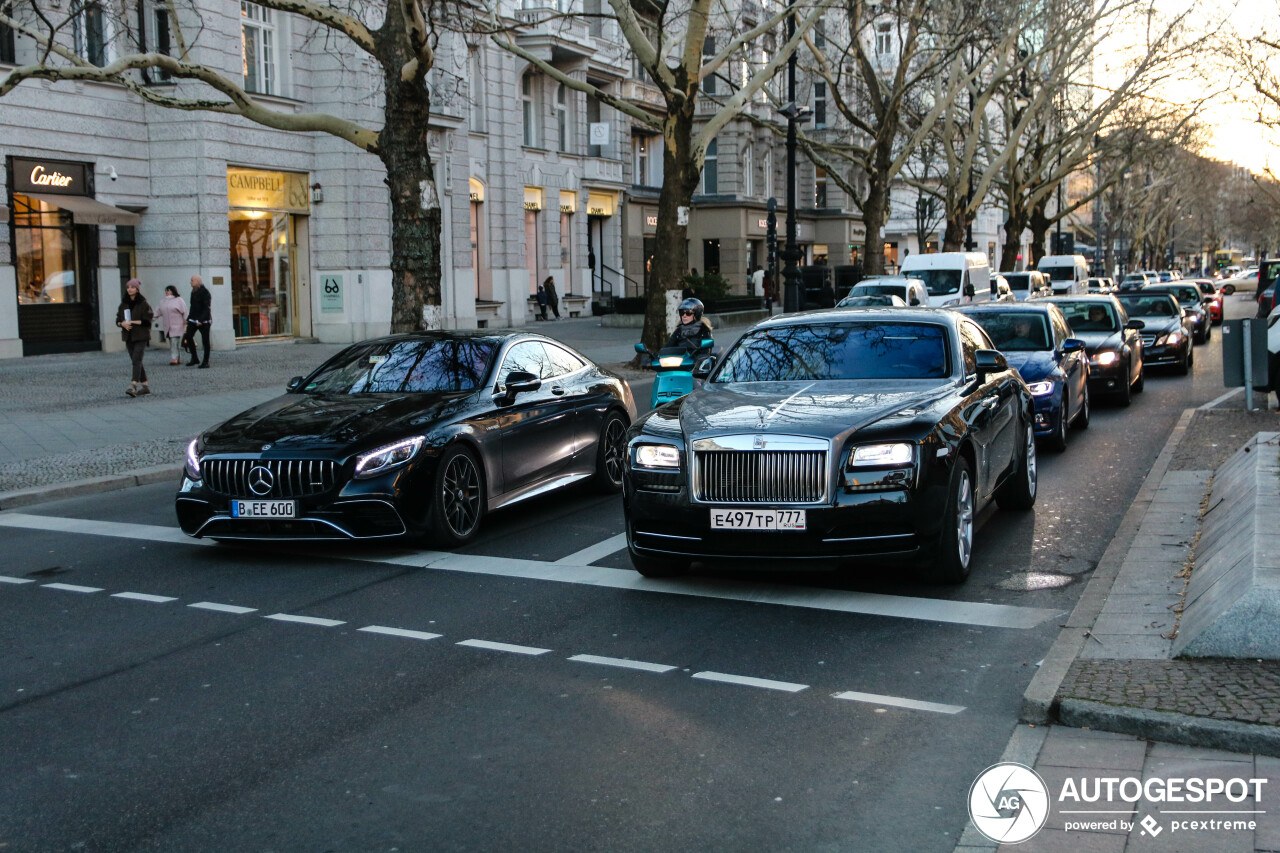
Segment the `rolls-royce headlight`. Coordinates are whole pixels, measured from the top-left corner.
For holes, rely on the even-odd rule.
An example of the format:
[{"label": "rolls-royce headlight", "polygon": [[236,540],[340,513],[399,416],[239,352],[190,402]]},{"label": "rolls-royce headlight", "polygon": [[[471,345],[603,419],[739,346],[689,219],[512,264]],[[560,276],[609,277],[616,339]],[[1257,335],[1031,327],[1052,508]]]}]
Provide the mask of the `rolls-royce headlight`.
[{"label": "rolls-royce headlight", "polygon": [[888,467],[908,465],[912,464],[914,460],[914,445],[907,443],[892,443],[888,444],[863,445],[855,447],[850,456],[849,468],[864,467]]},{"label": "rolls-royce headlight", "polygon": [[199,480],[202,478],[201,467],[201,458],[198,450],[199,438],[195,438],[189,443],[186,454],[185,475],[192,480]]},{"label": "rolls-royce headlight", "polygon": [[663,469],[680,469],[680,456],[679,449],[675,446],[663,444],[639,444],[634,447],[633,454],[635,467]]},{"label": "rolls-royce headlight", "polygon": [[421,447],[425,439],[421,436],[415,436],[398,442],[380,447],[357,456],[354,476],[358,479],[376,476],[405,463],[411,460]]},{"label": "rolls-royce headlight", "polygon": [[1054,385],[1052,381],[1043,381],[1037,382],[1029,383],[1028,388],[1033,396],[1046,396],[1052,394]]},{"label": "rolls-royce headlight", "polygon": [[1099,366],[1105,367],[1110,366],[1118,362],[1119,358],[1118,352],[1110,351],[1097,353],[1092,361]]}]

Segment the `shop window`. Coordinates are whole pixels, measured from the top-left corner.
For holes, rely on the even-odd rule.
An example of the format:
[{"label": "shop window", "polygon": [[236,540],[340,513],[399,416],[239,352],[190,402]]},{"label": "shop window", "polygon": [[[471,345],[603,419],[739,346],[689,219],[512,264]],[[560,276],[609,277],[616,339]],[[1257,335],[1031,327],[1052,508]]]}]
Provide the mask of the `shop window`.
[{"label": "shop window", "polygon": [[707,239],[703,241],[703,268],[704,274],[720,273],[720,239]]},{"label": "shop window", "polygon": [[898,242],[884,242],[884,262],[886,271],[896,270],[898,262]]},{"label": "shop window", "polygon": [[245,90],[252,93],[270,95],[279,94],[276,58],[277,54],[277,30],[274,11],[243,0],[241,4],[242,26],[242,58]]},{"label": "shop window", "polygon": [[540,128],[539,124],[540,112],[540,102],[536,77],[535,73],[529,72],[522,76],[521,87],[522,121],[523,127],[523,145],[527,147],[540,147]]},{"label": "shop window", "polygon": [[706,151],[703,172],[703,194],[715,194],[719,192],[718,169],[718,141],[714,139],[708,143]]},{"label": "shop window", "polygon": [[81,301],[76,279],[75,237],[71,214],[64,210],[19,194],[13,194],[13,219],[18,297],[18,303],[26,305],[75,303]]},{"label": "shop window", "polygon": [[106,12],[100,3],[90,2],[82,5],[79,11],[72,19],[75,53],[95,66],[103,67],[109,63],[109,25]]}]

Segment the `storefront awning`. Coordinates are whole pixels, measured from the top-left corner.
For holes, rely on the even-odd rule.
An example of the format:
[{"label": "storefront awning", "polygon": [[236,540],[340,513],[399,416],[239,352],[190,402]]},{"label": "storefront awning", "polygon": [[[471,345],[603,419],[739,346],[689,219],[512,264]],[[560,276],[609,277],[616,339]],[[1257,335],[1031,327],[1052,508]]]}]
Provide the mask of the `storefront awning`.
[{"label": "storefront awning", "polygon": [[137,226],[140,222],[140,215],[87,197],[36,193],[23,193],[28,197],[71,212],[75,223],[89,225],[114,225]]}]

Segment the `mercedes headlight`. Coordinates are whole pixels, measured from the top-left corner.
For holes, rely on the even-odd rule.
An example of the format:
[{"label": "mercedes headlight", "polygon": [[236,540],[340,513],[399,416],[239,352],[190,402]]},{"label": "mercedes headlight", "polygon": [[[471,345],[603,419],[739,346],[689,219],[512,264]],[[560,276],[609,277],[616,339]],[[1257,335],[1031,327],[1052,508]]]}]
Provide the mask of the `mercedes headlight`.
[{"label": "mercedes headlight", "polygon": [[637,444],[633,450],[634,466],[643,468],[666,469],[680,469],[680,453],[677,447],[665,444]]},{"label": "mercedes headlight", "polygon": [[189,443],[186,454],[185,475],[192,480],[198,480],[202,479],[201,468],[201,457],[198,448],[200,439],[198,437]]},{"label": "mercedes headlight", "polygon": [[404,440],[380,447],[357,456],[354,476],[358,479],[366,478],[378,475],[405,463],[412,459],[420,449],[425,440],[423,436],[415,436]]},{"label": "mercedes headlight", "polygon": [[1033,396],[1046,396],[1052,394],[1054,387],[1054,383],[1050,381],[1037,382],[1029,383],[1028,388]]},{"label": "mercedes headlight", "polygon": [[914,446],[909,443],[888,443],[884,444],[864,445],[853,448],[849,461],[849,467],[888,467],[910,465],[914,460]]},{"label": "mercedes headlight", "polygon": [[1157,345],[1164,345],[1175,346],[1181,343],[1184,335],[1180,332],[1175,331],[1161,337],[1156,342]]},{"label": "mercedes headlight", "polygon": [[1100,352],[1096,354],[1093,363],[1103,367],[1110,366],[1117,363],[1119,359],[1119,354],[1113,351]]}]

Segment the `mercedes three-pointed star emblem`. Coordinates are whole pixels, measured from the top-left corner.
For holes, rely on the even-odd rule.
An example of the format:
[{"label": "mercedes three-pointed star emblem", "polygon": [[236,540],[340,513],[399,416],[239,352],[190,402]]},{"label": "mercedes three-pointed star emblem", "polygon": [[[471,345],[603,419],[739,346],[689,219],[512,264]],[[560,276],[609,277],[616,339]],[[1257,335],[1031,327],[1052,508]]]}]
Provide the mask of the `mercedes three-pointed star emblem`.
[{"label": "mercedes three-pointed star emblem", "polygon": [[272,490],[274,482],[274,476],[270,469],[264,466],[259,465],[254,467],[249,471],[248,478],[249,489],[256,495],[261,496],[269,495]]}]

